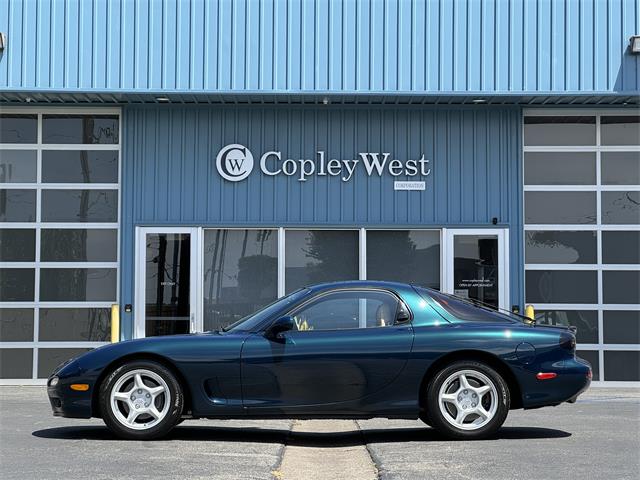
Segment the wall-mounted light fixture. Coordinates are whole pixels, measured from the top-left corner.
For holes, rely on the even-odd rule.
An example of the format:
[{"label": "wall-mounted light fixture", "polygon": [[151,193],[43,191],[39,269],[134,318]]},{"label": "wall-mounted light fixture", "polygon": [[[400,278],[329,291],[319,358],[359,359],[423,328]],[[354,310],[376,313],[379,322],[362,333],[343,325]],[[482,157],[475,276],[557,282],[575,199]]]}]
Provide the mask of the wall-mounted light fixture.
[{"label": "wall-mounted light fixture", "polygon": [[170,99],[168,97],[164,96],[158,96],[157,98],[156,96],[156,101],[161,103],[165,103],[170,102]]},{"label": "wall-mounted light fixture", "polygon": [[631,53],[638,54],[640,54],[640,35],[635,35],[630,37],[630,44],[629,46]]},{"label": "wall-mounted light fixture", "polygon": [[2,51],[5,49],[7,40],[6,34],[4,32],[0,32],[0,51]]}]

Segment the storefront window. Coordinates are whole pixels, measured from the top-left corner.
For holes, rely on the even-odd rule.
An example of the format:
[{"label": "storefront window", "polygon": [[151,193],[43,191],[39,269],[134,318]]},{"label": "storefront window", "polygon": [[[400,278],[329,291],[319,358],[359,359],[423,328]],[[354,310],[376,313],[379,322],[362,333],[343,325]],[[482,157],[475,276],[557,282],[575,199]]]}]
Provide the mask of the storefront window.
[{"label": "storefront window", "polygon": [[531,116],[525,117],[524,140],[524,144],[528,146],[554,146],[583,145],[595,145],[596,141],[596,120],[595,116]]},{"label": "storefront window", "polygon": [[103,344],[110,339],[110,305],[118,301],[119,157],[119,115],[116,110],[108,114],[83,113],[87,109],[77,109],[77,114],[58,114],[55,108],[29,114],[7,113],[4,108],[0,120],[0,225],[0,262],[12,262],[0,267],[0,342],[20,342],[20,348],[0,347],[0,378],[29,379],[46,377],[57,364],[78,353]]},{"label": "storefront window", "polygon": [[525,222],[528,224],[595,224],[597,216],[596,197],[596,192],[569,192],[551,191],[547,192],[535,191],[529,191],[525,193]]},{"label": "storefront window", "polygon": [[0,150],[0,183],[30,183],[36,181],[37,161],[37,152],[33,150]]},{"label": "storefront window", "polygon": [[591,115],[538,116],[533,112],[524,118],[525,301],[534,305],[539,323],[576,325],[580,356],[592,363],[595,380],[640,381],[639,368],[629,369],[631,363],[638,364],[638,352],[625,350],[640,343],[640,230],[640,117],[620,109],[620,113],[592,111]]},{"label": "storefront window", "polygon": [[204,330],[215,330],[230,324],[268,304],[277,298],[278,273],[277,260],[278,231],[274,229],[207,229],[204,233]]},{"label": "storefront window", "polygon": [[368,230],[367,235],[367,278],[373,280],[383,280],[396,281],[415,284],[440,290],[440,230],[418,230],[382,231]]},{"label": "storefront window", "polygon": [[525,236],[525,262],[531,264],[597,264],[597,237],[596,232],[590,231],[526,231]]},{"label": "storefront window", "polygon": [[37,138],[38,116],[33,114],[23,115],[25,114],[0,114],[0,144],[14,144],[37,143]]},{"label": "storefront window", "polygon": [[524,156],[524,180],[526,185],[596,185],[596,152],[527,152]]},{"label": "storefront window", "polygon": [[304,286],[325,282],[349,280],[357,280],[359,276],[358,260],[359,246],[358,231],[344,230],[287,230],[285,244],[285,276],[286,294]]}]

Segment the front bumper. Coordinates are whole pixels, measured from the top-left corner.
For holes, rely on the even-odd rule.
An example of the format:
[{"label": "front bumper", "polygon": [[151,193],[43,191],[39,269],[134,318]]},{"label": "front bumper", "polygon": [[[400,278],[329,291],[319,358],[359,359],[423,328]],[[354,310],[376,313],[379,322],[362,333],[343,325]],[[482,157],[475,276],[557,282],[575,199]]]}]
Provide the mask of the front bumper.
[{"label": "front bumper", "polygon": [[[47,392],[48,396],[54,416],[58,416],[72,418],[92,418],[92,413],[93,381],[78,375],[79,370],[74,363],[70,363],[52,374],[47,381]],[[89,384],[89,389],[85,391],[77,391],[70,388],[71,384],[76,384],[79,383]],[[53,386],[50,383],[55,376],[59,379],[57,385]]]}]

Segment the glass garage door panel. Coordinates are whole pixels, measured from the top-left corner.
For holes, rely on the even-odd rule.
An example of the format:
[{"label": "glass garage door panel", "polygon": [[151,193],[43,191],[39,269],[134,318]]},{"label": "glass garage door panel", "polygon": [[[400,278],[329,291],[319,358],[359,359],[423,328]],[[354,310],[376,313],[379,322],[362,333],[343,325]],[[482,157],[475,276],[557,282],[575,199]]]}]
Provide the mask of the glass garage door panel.
[{"label": "glass garage door panel", "polygon": [[191,287],[190,282],[191,235],[183,233],[148,233],[146,237],[145,280],[145,336],[152,336],[189,333],[190,329],[190,313],[191,309],[190,292]]},{"label": "glass garage door panel", "polygon": [[454,235],[454,294],[461,297],[478,300],[495,308],[499,308],[498,247],[498,237],[493,235]]}]

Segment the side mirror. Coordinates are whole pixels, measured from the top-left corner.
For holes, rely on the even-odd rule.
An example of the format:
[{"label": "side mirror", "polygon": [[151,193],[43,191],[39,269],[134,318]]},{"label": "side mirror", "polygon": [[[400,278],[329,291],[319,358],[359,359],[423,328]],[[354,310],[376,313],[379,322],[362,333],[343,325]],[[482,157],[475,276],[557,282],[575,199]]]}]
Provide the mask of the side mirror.
[{"label": "side mirror", "polygon": [[266,330],[265,335],[269,338],[278,338],[279,335],[287,331],[295,330],[296,324],[292,316],[284,316],[279,318]]}]

